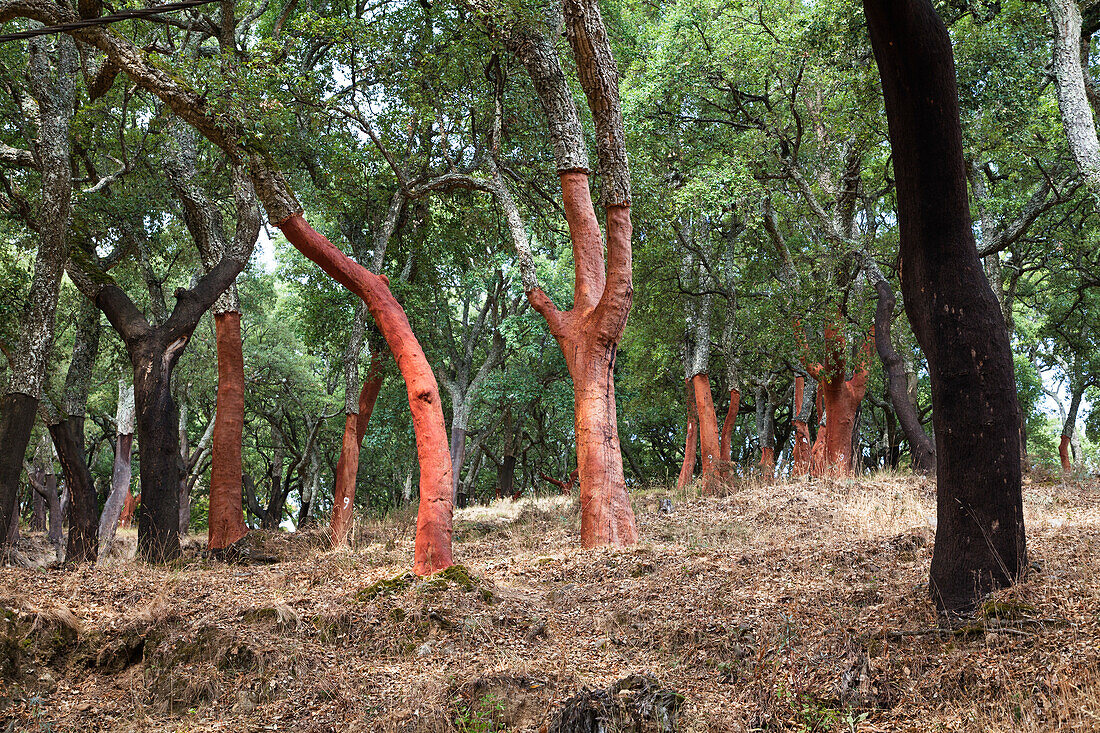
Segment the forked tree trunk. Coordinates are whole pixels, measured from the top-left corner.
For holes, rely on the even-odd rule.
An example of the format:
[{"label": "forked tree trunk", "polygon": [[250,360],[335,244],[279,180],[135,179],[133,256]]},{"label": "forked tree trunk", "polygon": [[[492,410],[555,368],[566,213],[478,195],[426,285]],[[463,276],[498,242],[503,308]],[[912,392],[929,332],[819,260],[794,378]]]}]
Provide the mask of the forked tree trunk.
[{"label": "forked tree trunk", "polygon": [[360,452],[366,431],[383,382],[382,361],[384,354],[372,347],[370,365],[367,376],[359,393],[356,413],[347,415],[342,442],[341,454],[337,464],[333,512],[330,527],[332,545],[337,546],[345,542],[354,507],[354,495]]},{"label": "forked tree trunk", "polygon": [[244,370],[241,329],[241,314],[238,309],[214,313],[218,374],[218,385],[212,443],[212,458],[210,478],[208,528],[208,550],[213,551],[223,550],[244,537],[248,531],[243,512],[243,467],[241,451],[244,414]]},{"label": "forked tree trunk", "polygon": [[758,465],[763,476],[769,480],[774,478],[775,466],[775,431],[774,418],[775,404],[768,385],[759,385],[755,391],[755,403],[757,435],[761,452],[761,456]]},{"label": "forked tree trunk", "polygon": [[1022,504],[1019,441],[1020,418],[1011,352],[1003,315],[985,277],[977,252],[970,216],[953,56],[949,34],[929,0],[864,0],[871,38],[882,81],[896,178],[903,297],[907,314],[929,364],[937,454],[937,527],[929,587],[937,606],[950,613],[969,609],[991,589],[1013,583],[1026,568],[1027,560]]},{"label": "forked tree trunk", "polygon": [[310,226],[298,212],[276,223],[294,246],[336,280],[364,300],[384,337],[405,379],[417,442],[418,459],[420,466],[420,507],[418,515],[414,567],[414,572],[424,575],[451,565],[452,507],[452,470],[438,386],[433,373],[403,310],[389,290],[387,277],[373,273],[355,263]]},{"label": "forked tree trunk", "polygon": [[903,360],[894,347],[891,338],[892,321],[896,298],[888,282],[883,279],[874,283],[877,295],[875,322],[875,344],[886,373],[890,400],[910,447],[914,473],[931,474],[935,471],[936,460],[934,444],[923,428],[915,407],[910,398],[908,388],[908,378]]}]

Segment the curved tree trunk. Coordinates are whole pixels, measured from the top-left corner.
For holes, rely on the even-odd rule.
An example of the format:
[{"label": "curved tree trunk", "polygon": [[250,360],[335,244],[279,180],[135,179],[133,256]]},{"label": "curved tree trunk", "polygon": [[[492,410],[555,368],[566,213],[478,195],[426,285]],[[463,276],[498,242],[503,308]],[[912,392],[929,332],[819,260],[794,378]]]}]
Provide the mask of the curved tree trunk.
[{"label": "curved tree trunk", "polygon": [[418,513],[414,572],[424,575],[451,565],[452,507],[452,469],[438,386],[433,373],[401,307],[391,293],[385,276],[375,274],[356,264],[311,227],[298,212],[276,224],[291,243],[332,277],[364,300],[384,337],[405,379],[417,442],[418,459],[420,466],[420,509]]},{"label": "curved tree trunk", "polygon": [[908,378],[903,360],[894,348],[891,338],[892,321],[896,298],[888,282],[884,278],[874,283],[877,295],[874,332],[876,349],[886,372],[890,400],[909,444],[914,472],[931,475],[935,470],[936,461],[934,444],[923,428],[914,405],[910,400]]},{"label": "curved tree trunk", "polygon": [[[1019,441],[1020,418],[1011,352],[1003,315],[985,277],[977,252],[970,216],[953,56],[948,32],[929,0],[865,0],[864,6],[883,86],[896,178],[903,297],[910,322],[927,359],[930,373],[937,454],[937,527],[929,587],[937,606],[950,613],[969,609],[989,590],[1013,583],[1026,568],[1027,560],[1022,504]],[[1072,54],[1080,53],[1075,38]]]},{"label": "curved tree trunk", "polygon": [[218,384],[212,442],[212,455],[209,496],[208,535],[208,551],[223,550],[244,537],[248,531],[243,512],[243,467],[241,451],[244,415],[244,369],[241,330],[241,314],[238,309],[214,313],[218,374]]}]

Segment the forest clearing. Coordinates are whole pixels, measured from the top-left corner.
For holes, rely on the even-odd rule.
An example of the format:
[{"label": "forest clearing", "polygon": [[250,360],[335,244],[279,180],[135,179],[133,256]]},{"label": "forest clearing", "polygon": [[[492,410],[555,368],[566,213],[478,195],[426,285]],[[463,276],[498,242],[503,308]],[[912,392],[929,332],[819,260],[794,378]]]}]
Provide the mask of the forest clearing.
[{"label": "forest clearing", "polygon": [[[991,598],[973,620],[941,626],[925,586],[931,541],[932,488],[911,478],[881,475],[850,482],[816,481],[743,485],[724,496],[705,499],[654,489],[635,497],[640,539],[632,549],[577,549],[577,510],[569,499],[505,501],[456,513],[456,555],[463,572],[418,582],[405,575],[412,541],[408,514],[355,527],[351,549],[325,550],[316,535],[255,538],[257,550],[274,555],[274,564],[229,566],[202,561],[197,543],[174,568],[158,568],[119,560],[69,573],[59,570],[0,570],[3,609],[7,650],[29,632],[19,656],[17,680],[0,698],[0,714],[24,731],[540,731],[581,687],[602,688],[631,674],[648,673],[683,697],[678,731],[984,731],[1095,730],[1100,708],[1100,593],[1093,572],[1100,534],[1095,484],[1036,483],[1024,491],[1036,569],[1020,584]],[[662,513],[660,498],[671,495],[674,509]]]}]

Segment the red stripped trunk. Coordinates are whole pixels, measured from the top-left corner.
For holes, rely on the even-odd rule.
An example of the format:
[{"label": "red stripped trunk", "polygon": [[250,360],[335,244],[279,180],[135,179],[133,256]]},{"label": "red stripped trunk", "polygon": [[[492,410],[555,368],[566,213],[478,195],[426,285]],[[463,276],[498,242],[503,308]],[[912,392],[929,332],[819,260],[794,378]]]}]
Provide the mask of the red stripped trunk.
[{"label": "red stripped trunk", "polygon": [[699,432],[699,440],[704,493],[712,493],[716,488],[718,480],[718,464],[720,456],[720,437],[708,375],[703,373],[692,376],[692,382]]},{"label": "red stripped trunk", "polygon": [[120,517],[120,526],[126,528],[131,526],[141,501],[141,494],[139,493],[136,497],[127,491],[124,500],[123,508]]},{"label": "red stripped trunk", "polygon": [[223,549],[244,537],[248,532],[243,513],[242,482],[243,469],[241,453],[244,411],[244,370],[241,331],[241,314],[235,311],[214,314],[218,369],[218,386],[215,421],[213,430],[209,509],[208,547],[211,551]]},{"label": "red stripped trunk", "polygon": [[770,479],[774,477],[775,459],[773,446],[765,446],[761,452],[761,458],[759,464],[762,473],[766,478]]},{"label": "red stripped trunk", "polygon": [[1071,438],[1067,435],[1062,435],[1060,440],[1059,449],[1059,453],[1062,471],[1064,475],[1069,475],[1072,471],[1072,464],[1070,450]]},{"label": "red stripped trunk", "polygon": [[354,509],[354,500],[360,451],[373,409],[381,389],[383,378],[381,367],[382,356],[372,352],[368,375],[361,388],[358,404],[358,414],[347,414],[340,457],[337,464],[334,490],[334,504],[330,527],[330,538],[334,546],[345,544]]},{"label": "red stripped trunk", "polygon": [[727,413],[723,425],[720,443],[720,453],[722,463],[729,465],[732,461],[732,436],[739,410],[740,404],[740,392],[736,389],[730,389],[730,401]]},{"label": "red stripped trunk", "polygon": [[[861,361],[856,366],[851,379],[845,379],[846,365],[844,357],[845,339],[838,327],[827,327],[825,331],[825,341],[830,344],[824,365],[816,364],[810,367],[811,373],[820,376],[819,396],[823,405],[826,425],[824,437],[820,431],[814,447],[814,461],[815,475],[850,476],[853,471],[852,445],[857,413],[866,391],[868,375],[866,363],[870,353],[871,342],[867,341],[863,344]],[[818,443],[823,443],[822,463],[818,463]]]},{"label": "red stripped trunk", "polygon": [[372,351],[370,364],[367,375],[360,393],[358,408],[359,412],[356,424],[356,431],[355,435],[357,444],[361,447],[370,419],[371,415],[378,398],[383,382],[383,375],[382,364],[385,354]]},{"label": "red stripped trunk", "polygon": [[[799,477],[807,475],[810,469],[811,455],[810,433],[808,423],[799,419],[797,414],[792,422],[794,429],[794,443],[792,451],[792,474]],[[802,404],[805,393],[805,378],[801,376],[795,376],[795,390],[794,403],[796,411]]]},{"label": "red stripped trunk", "polygon": [[337,463],[334,496],[334,504],[330,527],[330,538],[334,547],[345,544],[352,517],[359,459],[360,444],[357,435],[359,415],[349,413],[346,417],[341,453]]},{"label": "red stripped trunk", "polygon": [[294,214],[277,225],[296,248],[344,286],[363,299],[384,337],[405,380],[417,443],[418,460],[420,468],[420,498],[415,546],[414,572],[422,576],[452,565],[451,545],[452,531],[452,467],[438,385],[422,349],[412,330],[405,313],[388,288],[388,280],[361,267],[313,229],[300,214]]},{"label": "red stripped trunk", "polygon": [[695,469],[698,437],[698,417],[697,404],[694,398],[694,385],[690,378],[685,380],[685,404],[687,415],[687,425],[685,435],[685,448],[683,461],[677,482],[677,489],[682,490],[690,484],[693,478]]}]

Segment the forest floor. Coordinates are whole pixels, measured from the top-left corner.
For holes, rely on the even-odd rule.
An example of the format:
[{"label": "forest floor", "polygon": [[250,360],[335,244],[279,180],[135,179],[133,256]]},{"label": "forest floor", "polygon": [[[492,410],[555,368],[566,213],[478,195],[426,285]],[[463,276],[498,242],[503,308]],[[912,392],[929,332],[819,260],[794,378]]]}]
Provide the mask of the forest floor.
[{"label": "forest floor", "polygon": [[[325,550],[323,533],[254,533],[255,552],[277,562],[233,567],[203,560],[199,541],[190,541],[186,561],[170,568],[144,566],[122,558],[72,571],[0,569],[0,731],[539,731],[564,701],[584,687],[600,689],[633,672],[646,672],[683,696],[680,731],[963,731],[1100,730],[1100,488],[1094,483],[1029,483],[1025,494],[1030,556],[1035,569],[1018,587],[999,593],[962,627],[942,628],[926,595],[935,502],[931,485],[910,477],[887,475],[847,482],[743,483],[717,498],[678,496],[657,488],[635,493],[641,542],[631,549],[579,549],[577,508],[566,498],[501,503],[457,512],[455,557],[464,567],[425,581],[404,576],[412,557],[413,513],[359,525],[353,550]],[[660,498],[672,498],[672,513],[660,512]]]}]

